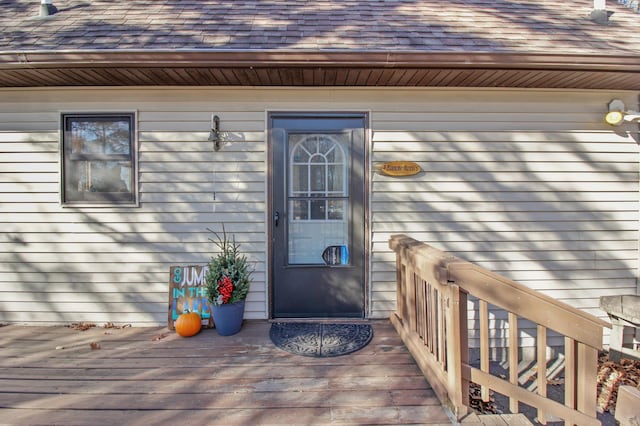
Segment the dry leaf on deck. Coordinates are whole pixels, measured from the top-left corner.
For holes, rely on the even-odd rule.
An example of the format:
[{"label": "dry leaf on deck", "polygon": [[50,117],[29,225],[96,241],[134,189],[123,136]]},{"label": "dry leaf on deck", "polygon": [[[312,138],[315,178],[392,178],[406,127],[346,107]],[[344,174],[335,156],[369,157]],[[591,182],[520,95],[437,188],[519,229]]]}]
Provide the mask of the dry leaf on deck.
[{"label": "dry leaf on deck", "polygon": [[121,329],[129,327],[131,327],[131,324],[117,325],[111,322],[107,322],[109,323],[105,323],[103,327],[107,329]]},{"label": "dry leaf on deck", "polygon": [[162,339],[168,336],[170,334],[168,333],[161,333],[156,335],[150,340],[155,341],[157,341]]},{"label": "dry leaf on deck", "polygon": [[96,326],[95,324],[91,323],[79,322],[81,323],[73,323],[69,325],[66,326],[74,330],[85,331]]}]

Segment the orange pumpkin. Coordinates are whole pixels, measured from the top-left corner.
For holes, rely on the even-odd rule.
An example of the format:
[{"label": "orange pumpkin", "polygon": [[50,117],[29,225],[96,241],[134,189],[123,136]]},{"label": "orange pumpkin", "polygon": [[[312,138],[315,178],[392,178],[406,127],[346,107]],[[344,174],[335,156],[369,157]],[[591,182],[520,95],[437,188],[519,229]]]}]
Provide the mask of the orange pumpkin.
[{"label": "orange pumpkin", "polygon": [[195,312],[183,312],[176,321],[175,325],[175,329],[178,335],[185,337],[189,337],[197,334],[201,329],[201,318],[199,314]]}]

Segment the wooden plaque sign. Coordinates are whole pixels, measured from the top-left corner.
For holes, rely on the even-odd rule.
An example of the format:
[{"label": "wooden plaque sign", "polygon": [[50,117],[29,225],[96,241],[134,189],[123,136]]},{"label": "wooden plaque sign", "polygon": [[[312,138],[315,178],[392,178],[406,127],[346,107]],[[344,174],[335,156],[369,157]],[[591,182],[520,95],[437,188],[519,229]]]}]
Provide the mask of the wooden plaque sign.
[{"label": "wooden plaque sign", "polygon": [[169,297],[168,327],[173,330],[178,316],[186,310],[193,312],[197,312],[201,317],[203,327],[214,327],[210,304],[207,298],[207,294],[205,277],[209,269],[208,266],[196,265],[190,265],[188,266],[170,266]]},{"label": "wooden plaque sign", "polygon": [[398,177],[410,176],[415,175],[423,171],[417,163],[408,161],[392,161],[390,162],[380,163],[375,165],[375,170],[379,173],[387,176]]}]

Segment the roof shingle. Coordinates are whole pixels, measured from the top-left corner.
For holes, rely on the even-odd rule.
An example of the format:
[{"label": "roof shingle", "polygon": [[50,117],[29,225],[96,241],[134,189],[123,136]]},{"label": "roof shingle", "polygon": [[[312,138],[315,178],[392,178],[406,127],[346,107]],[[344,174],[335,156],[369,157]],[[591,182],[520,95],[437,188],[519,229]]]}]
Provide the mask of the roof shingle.
[{"label": "roof shingle", "polygon": [[87,85],[240,85],[420,86],[561,88],[640,90],[640,14],[610,1],[611,18],[605,26],[591,21],[592,2],[587,0],[185,0],[53,0],[58,12],[48,17],[39,18],[39,0],[0,0],[0,87]]},{"label": "roof shingle", "polygon": [[289,0],[155,0],[151,2],[138,0],[53,0],[58,12],[47,18],[38,18],[39,4],[37,0],[2,0],[0,4],[0,50],[5,50],[128,49],[137,47],[147,49],[249,50],[256,49],[283,50],[335,50],[497,52],[521,53],[640,54],[640,15],[616,3],[610,4],[609,8],[613,13],[607,26],[598,25],[588,18],[593,4],[589,1],[509,0]]}]

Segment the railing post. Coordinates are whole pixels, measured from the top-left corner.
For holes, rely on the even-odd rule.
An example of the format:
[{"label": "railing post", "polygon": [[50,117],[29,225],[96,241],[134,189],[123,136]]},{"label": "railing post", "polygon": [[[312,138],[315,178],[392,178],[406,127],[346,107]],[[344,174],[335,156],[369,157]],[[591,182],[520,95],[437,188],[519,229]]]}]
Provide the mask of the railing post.
[{"label": "railing post", "polygon": [[460,291],[460,287],[454,284],[449,284],[449,290],[447,312],[445,316],[446,322],[446,348],[448,379],[448,387],[450,391],[450,399],[453,406],[456,417],[459,418],[468,413],[469,386],[467,381],[463,382],[462,375],[462,364],[468,362],[468,347],[466,294]]},{"label": "railing post", "polygon": [[405,276],[406,274],[404,266],[402,262],[402,258],[401,251],[397,249],[396,254],[396,287],[397,311],[400,315],[400,319],[404,322],[406,317],[406,293]]}]

